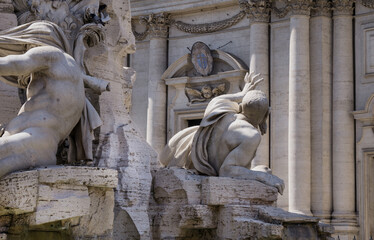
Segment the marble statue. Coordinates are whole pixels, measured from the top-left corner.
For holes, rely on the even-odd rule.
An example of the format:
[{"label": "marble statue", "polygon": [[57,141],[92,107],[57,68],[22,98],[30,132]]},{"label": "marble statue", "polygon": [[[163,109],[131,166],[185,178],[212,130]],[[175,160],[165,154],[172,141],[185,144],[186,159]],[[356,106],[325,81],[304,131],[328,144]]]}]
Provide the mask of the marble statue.
[{"label": "marble statue", "polygon": [[[106,8],[99,5],[99,1],[82,1],[78,4],[91,3],[93,4],[83,5],[74,14],[76,20],[78,16],[85,16],[85,19],[73,21],[70,13],[61,14],[57,5],[68,3],[50,1],[34,2],[30,9],[43,8],[43,11],[34,11],[38,14],[46,14],[61,25],[52,22],[38,19],[47,17],[34,15],[35,20],[11,29],[0,32],[0,80],[10,85],[26,89],[27,100],[22,106],[17,116],[4,127],[0,127],[0,177],[11,172],[32,167],[56,164],[56,154],[58,145],[68,137],[70,141],[69,157],[75,159],[92,159],[92,131],[102,124],[100,117],[85,95],[85,87],[91,88],[98,93],[109,90],[109,85],[106,81],[89,76],[85,72],[83,59],[86,48],[95,45],[103,39],[102,27],[109,17],[98,10]],[[18,20],[22,23],[22,16],[27,15],[29,20],[32,15],[30,11],[25,11]],[[59,14],[65,22],[69,19],[69,26],[58,21]],[[52,11],[56,11],[55,16]]]},{"label": "marble statue", "polygon": [[269,111],[269,104],[266,95],[262,92],[254,89],[261,80],[258,75],[252,73],[245,76],[245,86],[241,92],[233,94],[226,94],[213,98],[207,107],[200,125],[184,129],[172,137],[160,155],[159,159],[162,165],[171,167],[176,166],[196,170],[199,174],[211,176],[233,177],[243,179],[256,180],[277,188],[282,195],[284,188],[284,182],[279,178],[271,174],[269,169],[264,166],[258,166],[254,169],[250,170],[252,160],[255,156],[257,148],[261,140],[261,135],[266,132],[266,121]]}]

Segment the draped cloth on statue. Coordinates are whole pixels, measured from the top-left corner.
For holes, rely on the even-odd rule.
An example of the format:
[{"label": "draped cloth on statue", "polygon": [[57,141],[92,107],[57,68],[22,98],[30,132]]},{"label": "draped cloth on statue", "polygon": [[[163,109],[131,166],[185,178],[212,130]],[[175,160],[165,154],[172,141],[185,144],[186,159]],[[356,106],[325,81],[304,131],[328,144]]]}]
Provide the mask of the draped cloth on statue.
[{"label": "draped cloth on statue", "polygon": [[[8,30],[0,31],[0,58],[9,55],[17,55],[26,53],[31,48],[37,46],[53,46],[72,56],[74,56],[72,48],[62,29],[54,23],[47,21],[34,21]],[[92,150],[93,130],[102,125],[102,120],[90,102],[86,99],[85,104],[80,121],[79,121],[81,133],[76,135],[75,139],[76,145],[81,147],[76,149],[77,155],[84,159],[93,159]],[[12,76],[0,76],[7,84],[20,88],[26,88],[19,79],[18,77]],[[23,76],[26,78],[30,76]]]},{"label": "draped cloth on statue", "polygon": [[234,114],[239,113],[239,104],[227,99],[222,99],[218,97],[211,100],[206,109],[202,120],[200,126],[189,127],[179,132],[171,138],[169,142],[165,147],[159,158],[162,165],[171,167],[175,166],[190,169],[196,169],[199,173],[211,176],[218,176],[218,171],[210,164],[208,150],[209,140],[214,129],[221,119],[228,114]]}]

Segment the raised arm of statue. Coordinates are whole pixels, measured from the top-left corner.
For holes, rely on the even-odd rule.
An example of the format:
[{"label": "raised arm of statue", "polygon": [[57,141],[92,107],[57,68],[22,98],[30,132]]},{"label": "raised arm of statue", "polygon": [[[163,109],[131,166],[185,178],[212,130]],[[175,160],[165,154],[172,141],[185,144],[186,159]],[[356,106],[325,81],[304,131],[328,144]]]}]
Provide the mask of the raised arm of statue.
[{"label": "raised arm of statue", "polygon": [[49,68],[49,62],[46,56],[40,48],[44,47],[40,47],[36,48],[30,50],[24,54],[18,55],[11,55],[4,57],[0,57],[0,76],[17,76],[28,75],[34,72]]},{"label": "raised arm of statue", "polygon": [[242,91],[237,93],[231,94],[226,94],[215,97],[216,101],[218,99],[225,99],[239,103],[241,102],[243,98],[246,94],[248,92],[255,89],[258,83],[259,83],[264,80],[262,79],[264,78],[259,78],[260,74],[254,74],[254,72],[249,72],[251,73],[247,73],[244,79],[245,84]]}]

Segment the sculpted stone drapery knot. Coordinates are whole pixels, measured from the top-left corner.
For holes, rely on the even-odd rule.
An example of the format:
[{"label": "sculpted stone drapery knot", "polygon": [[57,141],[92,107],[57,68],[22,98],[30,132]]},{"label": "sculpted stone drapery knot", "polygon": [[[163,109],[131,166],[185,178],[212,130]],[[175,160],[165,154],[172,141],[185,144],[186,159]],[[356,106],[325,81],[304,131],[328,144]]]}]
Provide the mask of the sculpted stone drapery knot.
[{"label": "sculpted stone drapery knot", "polygon": [[352,15],[354,7],[353,6],[354,0],[333,0],[333,4],[334,16],[345,15]]},{"label": "sculpted stone drapery knot", "polygon": [[162,13],[160,14],[152,14],[150,15],[145,19],[149,26],[150,36],[152,38],[166,38],[168,34],[168,29],[170,25],[171,20],[170,19],[170,14],[166,13]]},{"label": "sculpted stone drapery knot", "polygon": [[239,4],[241,9],[246,13],[248,18],[253,22],[263,22],[268,23],[271,9],[271,5],[270,1],[266,0],[239,0]]},{"label": "sculpted stone drapery knot", "polygon": [[318,16],[325,16],[329,17],[331,16],[332,8],[332,2],[329,0],[316,0],[312,9],[311,14],[311,15],[315,17]]}]

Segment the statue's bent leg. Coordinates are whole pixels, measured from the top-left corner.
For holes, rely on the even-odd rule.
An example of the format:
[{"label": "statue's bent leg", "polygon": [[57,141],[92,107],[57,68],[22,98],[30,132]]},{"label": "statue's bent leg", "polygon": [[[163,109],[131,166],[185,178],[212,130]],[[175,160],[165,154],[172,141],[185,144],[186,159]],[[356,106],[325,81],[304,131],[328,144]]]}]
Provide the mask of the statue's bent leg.
[{"label": "statue's bent leg", "polygon": [[0,177],[12,172],[38,166],[51,165],[56,164],[57,141],[52,132],[48,131],[48,129],[36,128],[30,128],[23,132],[6,137],[0,138]]}]

